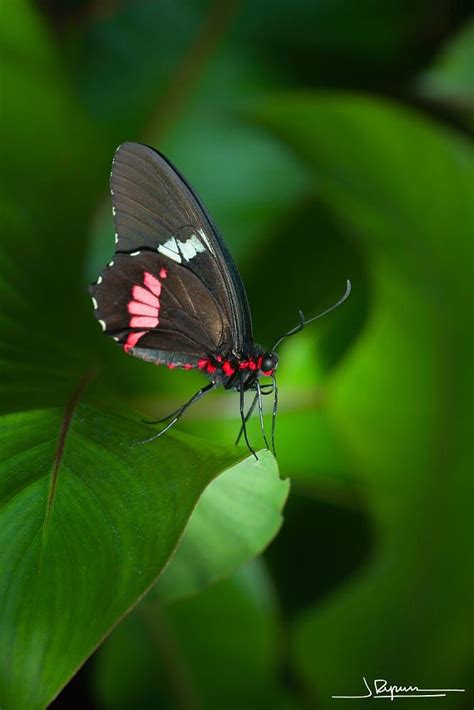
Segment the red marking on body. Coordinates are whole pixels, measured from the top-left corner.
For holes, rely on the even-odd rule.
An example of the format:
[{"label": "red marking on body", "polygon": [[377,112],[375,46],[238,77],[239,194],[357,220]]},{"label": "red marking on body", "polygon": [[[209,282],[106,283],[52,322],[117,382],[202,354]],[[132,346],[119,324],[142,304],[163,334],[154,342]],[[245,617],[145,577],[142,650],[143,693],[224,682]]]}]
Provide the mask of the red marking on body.
[{"label": "red marking on body", "polygon": [[133,332],[128,335],[126,343],[124,345],[124,351],[127,352],[131,349],[135,347],[137,343],[146,333],[146,331],[142,331],[138,332]]},{"label": "red marking on body", "polygon": [[266,376],[269,376],[273,374],[273,370],[268,370],[266,371],[262,371],[262,374]]},{"label": "red marking on body", "polygon": [[144,283],[151,292],[157,297],[161,296],[162,285],[160,281],[154,276],[148,272],[144,272]]},{"label": "red marking on body", "polygon": [[227,376],[231,376],[235,371],[235,369],[229,361],[225,361],[222,366],[222,370]]},{"label": "red marking on body", "polygon": [[136,301],[130,301],[127,307],[129,314],[149,316],[156,318],[158,317],[158,308]]},{"label": "red marking on body", "polygon": [[260,369],[261,369],[261,365],[263,360],[263,356],[259,356],[258,360],[257,361],[257,368]]},{"label": "red marking on body", "polygon": [[160,305],[159,299],[148,290],[138,285],[134,285],[132,291],[132,295],[135,300],[143,303],[155,308],[159,309]]},{"label": "red marking on body", "polygon": [[160,270],[159,274],[160,278],[164,279],[167,278],[168,273],[166,268],[162,267]]},{"label": "red marking on body", "polygon": [[198,361],[198,367],[203,370],[204,370],[209,374],[211,374],[215,372],[217,368],[211,361],[209,358],[200,358]]},{"label": "red marking on body", "polygon": [[129,326],[131,328],[142,328],[151,329],[157,326],[159,321],[157,317],[139,316],[133,316],[130,321]]},{"label": "red marking on body", "polygon": [[240,370],[249,369],[253,371],[257,370],[259,368],[259,364],[257,363],[260,362],[261,364],[262,358],[259,358],[259,361],[256,363],[251,357],[249,360],[239,362],[238,366]]}]

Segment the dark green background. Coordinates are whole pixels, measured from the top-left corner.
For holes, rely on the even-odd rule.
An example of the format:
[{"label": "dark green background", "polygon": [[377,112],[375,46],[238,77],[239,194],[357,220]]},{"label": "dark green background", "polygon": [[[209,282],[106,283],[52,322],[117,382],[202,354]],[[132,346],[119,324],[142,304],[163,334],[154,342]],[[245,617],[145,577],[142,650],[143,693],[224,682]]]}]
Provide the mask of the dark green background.
[{"label": "dark green background", "polygon": [[[5,5],[0,39],[3,63],[2,214],[1,272],[7,284],[21,278],[23,295],[36,302],[35,328],[56,322],[63,369],[90,350],[107,365],[101,379],[129,409],[159,416],[192,394],[202,381],[195,373],[171,372],[128,358],[99,334],[87,296],[87,287],[114,251],[108,180],[113,150],[124,140],[144,141],[164,151],[198,189],[231,248],[248,290],[257,341],[267,346],[297,320],[298,309],[314,315],[339,297],[349,276],[354,286],[349,303],[281,348],[279,375],[281,402],[277,436],[279,470],[293,482],[282,531],[262,557],[233,576],[160,611],[145,606],[124,621],[52,705],[60,709],[79,697],[83,708],[266,708],[289,709],[359,707],[357,701],[332,700],[330,695],[362,693],[362,676],[431,688],[469,688],[472,657],[472,505],[474,190],[472,135],[474,103],[474,28],[468,17],[468,2],[443,0],[283,0],[223,3],[200,0],[70,2],[20,2]],[[238,428],[237,397],[223,391],[195,406],[180,428],[221,444],[231,444]],[[57,404],[62,382],[48,375],[32,386],[26,369],[22,387],[8,388],[13,366],[5,365],[2,388],[3,412]],[[472,707],[468,693],[434,700],[403,701],[404,706]],[[22,338],[32,364],[49,360],[39,338]],[[11,317],[0,338],[7,353],[17,327]],[[6,312],[24,312],[6,293]],[[16,276],[12,250],[26,267]],[[42,237],[35,241],[22,237],[34,231]]]}]

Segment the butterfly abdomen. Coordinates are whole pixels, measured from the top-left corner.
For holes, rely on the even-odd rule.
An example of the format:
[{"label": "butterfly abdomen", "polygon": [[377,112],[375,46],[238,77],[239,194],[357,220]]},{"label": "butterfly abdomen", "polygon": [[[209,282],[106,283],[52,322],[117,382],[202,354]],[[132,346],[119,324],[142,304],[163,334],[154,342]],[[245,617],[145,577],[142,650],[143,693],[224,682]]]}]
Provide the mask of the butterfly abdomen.
[{"label": "butterfly abdomen", "polygon": [[235,388],[240,390],[242,386],[245,389],[250,388],[257,378],[263,375],[272,375],[276,366],[276,361],[274,360],[270,363],[266,362],[266,353],[262,350],[255,350],[252,354],[239,357],[220,354],[216,355],[209,355],[198,360],[198,368],[208,375],[212,380],[221,384],[227,389]]}]

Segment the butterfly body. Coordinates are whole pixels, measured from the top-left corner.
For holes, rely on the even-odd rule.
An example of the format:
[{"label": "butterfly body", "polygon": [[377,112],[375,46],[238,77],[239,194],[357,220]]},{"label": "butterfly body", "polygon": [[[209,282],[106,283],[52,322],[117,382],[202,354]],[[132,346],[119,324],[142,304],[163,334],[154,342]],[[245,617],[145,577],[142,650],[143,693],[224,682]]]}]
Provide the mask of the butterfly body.
[{"label": "butterfly body", "polygon": [[257,380],[261,377],[273,375],[277,367],[278,361],[276,354],[268,353],[260,347],[255,345],[251,351],[239,356],[232,353],[220,353],[216,355],[210,355],[198,361],[198,367],[210,376],[211,380],[221,385],[226,389],[245,390],[255,389]]}]

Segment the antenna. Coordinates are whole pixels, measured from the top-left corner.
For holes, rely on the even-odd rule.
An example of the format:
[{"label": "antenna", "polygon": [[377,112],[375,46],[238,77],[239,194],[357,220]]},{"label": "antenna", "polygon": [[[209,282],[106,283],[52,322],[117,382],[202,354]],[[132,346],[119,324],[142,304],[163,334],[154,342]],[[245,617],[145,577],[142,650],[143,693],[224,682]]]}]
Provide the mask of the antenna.
[{"label": "antenna", "polygon": [[306,325],[326,315],[337,308],[345,302],[351,293],[351,283],[349,279],[346,280],[346,289],[344,295],[334,304],[319,314],[307,320],[301,310],[299,312],[300,323],[292,329],[279,337],[273,346],[272,351],[276,350],[284,339],[301,331]]}]

